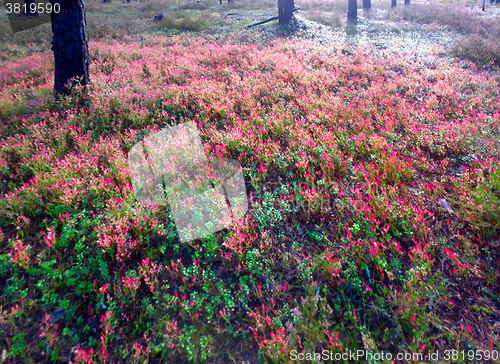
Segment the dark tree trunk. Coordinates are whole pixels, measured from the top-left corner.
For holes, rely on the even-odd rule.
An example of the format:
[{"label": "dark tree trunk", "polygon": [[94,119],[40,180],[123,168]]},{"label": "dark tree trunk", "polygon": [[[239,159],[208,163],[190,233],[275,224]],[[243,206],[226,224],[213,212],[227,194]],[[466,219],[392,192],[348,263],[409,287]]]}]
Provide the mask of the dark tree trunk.
[{"label": "dark tree trunk", "polygon": [[363,0],[363,8],[366,9],[370,9],[371,7],[371,0]]},{"label": "dark tree trunk", "polygon": [[410,4],[410,0],[405,0],[404,3],[404,5],[409,5]]},{"label": "dark tree trunk", "polygon": [[285,24],[291,21],[293,14],[294,4],[294,0],[278,0],[278,10],[279,24]]},{"label": "dark tree trunk", "polygon": [[355,21],[357,18],[357,0],[348,0],[348,11],[347,16],[348,20],[353,21]]},{"label": "dark tree trunk", "polygon": [[396,4],[396,0],[391,0],[391,8],[392,8],[396,7],[397,3]]},{"label": "dark tree trunk", "polygon": [[[37,15],[38,13],[36,7],[37,7],[36,0],[24,0],[24,4],[26,4],[26,12],[23,13],[26,15]],[[34,11],[31,11],[31,4],[35,4],[35,8]]]},{"label": "dark tree trunk", "polygon": [[60,93],[67,90],[65,88],[68,81],[76,77],[80,79],[79,83],[84,86],[88,84],[90,80],[89,73],[89,58],[88,41],[86,29],[85,7],[83,0],[51,0],[51,4],[60,3],[60,14],[51,13],[51,20],[53,36],[52,49],[54,51],[55,65],[55,92]]}]

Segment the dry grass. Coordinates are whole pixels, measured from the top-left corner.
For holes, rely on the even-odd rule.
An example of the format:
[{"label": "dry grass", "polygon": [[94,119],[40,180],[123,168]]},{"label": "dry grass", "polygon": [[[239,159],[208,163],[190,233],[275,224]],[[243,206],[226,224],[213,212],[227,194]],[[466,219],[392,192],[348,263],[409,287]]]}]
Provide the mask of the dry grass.
[{"label": "dry grass", "polygon": [[307,18],[312,21],[325,25],[330,26],[333,28],[341,28],[344,24],[344,17],[338,12],[333,13],[329,13],[318,11],[312,11],[308,13]]},{"label": "dry grass", "polygon": [[190,31],[202,31],[208,29],[214,20],[213,16],[209,14],[203,14],[197,17],[194,17],[189,14],[185,12],[176,12],[173,14],[167,14],[163,20],[156,25],[156,30],[169,29],[174,29]]},{"label": "dry grass", "polygon": [[452,52],[458,57],[468,59],[476,63],[485,64],[483,65],[492,64],[500,65],[500,46],[497,39],[490,37],[482,37],[477,34],[471,34],[473,35],[466,36],[452,46]]},{"label": "dry grass", "polygon": [[396,22],[400,20],[411,21],[421,24],[434,25],[442,26],[449,30],[462,34],[462,38],[457,41],[450,47],[453,54],[458,57],[468,59],[476,63],[485,64],[495,64],[500,65],[500,48],[498,40],[500,37],[500,23],[497,17],[491,16],[491,12],[486,14],[478,10],[472,10],[460,4],[439,4],[413,4],[410,6],[404,6],[394,9],[391,13],[392,20]]},{"label": "dry grass", "polygon": [[318,12],[347,12],[347,1],[335,0],[330,1],[322,0],[295,0],[296,5],[301,7],[302,10]]},{"label": "dry grass", "polygon": [[423,24],[430,24],[435,22],[452,30],[463,33],[475,33],[481,28],[488,25],[489,21],[480,17],[473,11],[462,6],[447,4],[417,4],[409,6],[402,6],[394,9],[394,16],[398,19],[402,19],[408,21],[414,21]]},{"label": "dry grass", "polygon": [[245,1],[239,0],[241,1],[237,1],[230,3],[226,3],[225,5],[229,9],[243,9],[260,10],[272,8],[277,10],[277,0],[259,0]]}]

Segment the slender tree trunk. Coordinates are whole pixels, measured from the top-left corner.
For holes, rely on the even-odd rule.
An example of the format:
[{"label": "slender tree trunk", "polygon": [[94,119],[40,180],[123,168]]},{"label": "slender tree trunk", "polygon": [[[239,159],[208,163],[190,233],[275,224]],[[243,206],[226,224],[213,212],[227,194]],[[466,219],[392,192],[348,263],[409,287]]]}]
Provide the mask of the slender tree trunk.
[{"label": "slender tree trunk", "polygon": [[357,0],[348,0],[348,12],[347,16],[348,20],[353,21],[355,21],[357,18]]},{"label": "slender tree trunk", "polygon": [[59,3],[61,9],[59,14],[51,13],[51,20],[53,36],[52,49],[54,51],[55,67],[55,93],[61,93],[66,90],[66,83],[77,76],[80,80],[80,84],[85,86],[90,82],[89,71],[89,58],[88,41],[86,29],[85,7],[83,0],[51,0],[52,5]]},{"label": "slender tree trunk", "polygon": [[371,7],[371,0],[363,0],[363,8],[366,9],[370,9]]},{"label": "slender tree trunk", "polygon": [[278,0],[278,8],[279,24],[285,24],[289,22],[292,18],[294,6],[294,0]]},{"label": "slender tree trunk", "polygon": [[[36,8],[37,8],[36,0],[24,0],[24,4],[26,4],[26,12],[23,13],[26,15],[37,15],[38,13]],[[34,9],[35,7],[34,11],[31,11],[31,4],[35,4]]]},{"label": "slender tree trunk", "polygon": [[391,8],[393,8],[397,6],[396,0],[391,0]]},{"label": "slender tree trunk", "polygon": [[410,0],[405,0],[404,3],[404,5],[409,5],[410,4]]}]

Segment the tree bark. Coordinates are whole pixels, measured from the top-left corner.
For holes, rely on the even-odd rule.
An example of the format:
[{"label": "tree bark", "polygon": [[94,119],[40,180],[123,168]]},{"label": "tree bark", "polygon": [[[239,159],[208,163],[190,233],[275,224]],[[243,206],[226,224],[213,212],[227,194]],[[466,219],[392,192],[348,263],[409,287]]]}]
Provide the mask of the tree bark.
[{"label": "tree bark", "polygon": [[396,4],[396,0],[391,0],[391,8],[392,8],[396,7],[397,3]]},{"label": "tree bark", "polygon": [[371,7],[371,0],[363,0],[363,8],[366,9],[370,9]]},{"label": "tree bark", "polygon": [[[38,15],[38,13],[36,7],[36,0],[24,0],[24,4],[26,4],[26,12],[23,13],[26,15]],[[33,11],[31,11],[31,7],[30,6],[31,4],[35,4],[35,10]]]},{"label": "tree bark", "polygon": [[355,21],[357,18],[357,0],[348,0],[348,12],[347,16],[348,20]]},{"label": "tree bark", "polygon": [[293,13],[294,5],[294,0],[278,0],[278,10],[279,24],[285,24],[291,21]]},{"label": "tree bark", "polygon": [[51,22],[53,35],[52,46],[55,62],[55,83],[54,90],[57,94],[68,91],[66,86],[68,82],[74,78],[79,78],[80,85],[85,86],[90,82],[89,71],[89,55],[84,0],[51,0],[52,6],[57,3],[61,6],[58,14],[51,12]]}]

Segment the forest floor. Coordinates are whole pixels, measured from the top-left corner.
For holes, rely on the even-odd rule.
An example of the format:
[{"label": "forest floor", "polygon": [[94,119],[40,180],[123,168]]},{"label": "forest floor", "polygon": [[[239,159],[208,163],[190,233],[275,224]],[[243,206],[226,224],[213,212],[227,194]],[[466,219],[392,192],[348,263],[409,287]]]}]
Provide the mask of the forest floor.
[{"label": "forest floor", "polygon": [[[373,2],[371,11],[360,10],[356,27],[344,21],[344,2],[311,0],[302,3],[294,25],[282,27],[273,22],[249,29],[245,26],[275,15],[274,0],[208,6],[170,1],[87,3],[91,84],[85,89],[75,86],[71,95],[57,99],[53,94],[53,57],[50,50],[50,24],[13,34],[1,19],[0,60],[0,363],[297,363],[301,352],[305,362],[335,363],[362,351],[352,362],[389,363],[388,352],[397,363],[498,363],[500,351],[500,63],[498,8],[490,7],[487,13],[444,4],[413,4],[392,9],[384,2]],[[170,206],[141,206],[134,193],[128,157],[131,148],[164,128],[195,120],[208,159],[232,158],[242,165],[249,207],[245,216],[224,230],[181,244]],[[163,21],[152,22],[154,14],[165,13]]]}]

